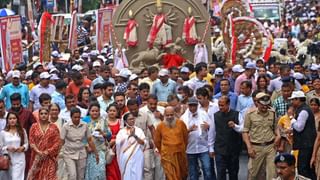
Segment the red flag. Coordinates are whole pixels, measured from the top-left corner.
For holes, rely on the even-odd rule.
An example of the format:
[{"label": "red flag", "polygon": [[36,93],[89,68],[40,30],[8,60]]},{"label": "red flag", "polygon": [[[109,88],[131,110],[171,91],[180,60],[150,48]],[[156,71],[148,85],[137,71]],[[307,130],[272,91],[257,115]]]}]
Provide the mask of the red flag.
[{"label": "red flag", "polygon": [[[55,22],[54,21],[51,14],[47,12],[44,12],[41,17],[40,23],[39,26],[39,35],[40,43],[39,41],[40,47],[39,54],[40,62],[42,63],[44,59],[44,54],[48,47],[47,47],[48,45],[50,49],[50,37],[49,39],[51,32],[51,24]],[[48,60],[47,58],[46,60]]]},{"label": "red flag", "polygon": [[269,40],[269,44],[265,51],[264,56],[263,58],[265,62],[268,62],[271,55],[272,48],[273,42],[271,38]]}]

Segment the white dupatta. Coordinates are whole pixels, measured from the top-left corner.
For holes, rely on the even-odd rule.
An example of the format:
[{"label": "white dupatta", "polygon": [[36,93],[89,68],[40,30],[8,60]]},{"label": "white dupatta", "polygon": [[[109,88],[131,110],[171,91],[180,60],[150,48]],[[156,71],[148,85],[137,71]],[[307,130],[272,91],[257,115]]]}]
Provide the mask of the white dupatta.
[{"label": "white dupatta", "polygon": [[[128,179],[142,180],[143,178],[143,171],[144,157],[143,155],[144,145],[142,145],[138,144],[136,140],[132,137],[128,138],[129,136],[129,132],[126,127],[122,129],[121,129],[117,135],[116,139],[116,143],[117,159],[122,179],[127,180]],[[142,129],[139,128],[135,126],[135,134],[141,139],[145,141],[145,136],[142,130]]]}]

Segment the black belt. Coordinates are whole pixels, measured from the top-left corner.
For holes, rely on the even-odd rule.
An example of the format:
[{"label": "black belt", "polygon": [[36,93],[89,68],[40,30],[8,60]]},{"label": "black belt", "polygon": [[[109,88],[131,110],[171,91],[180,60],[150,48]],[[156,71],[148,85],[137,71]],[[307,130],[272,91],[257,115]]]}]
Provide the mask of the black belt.
[{"label": "black belt", "polygon": [[252,145],[261,146],[265,146],[270,145],[274,143],[274,140],[271,141],[263,143],[257,143],[251,142]]}]

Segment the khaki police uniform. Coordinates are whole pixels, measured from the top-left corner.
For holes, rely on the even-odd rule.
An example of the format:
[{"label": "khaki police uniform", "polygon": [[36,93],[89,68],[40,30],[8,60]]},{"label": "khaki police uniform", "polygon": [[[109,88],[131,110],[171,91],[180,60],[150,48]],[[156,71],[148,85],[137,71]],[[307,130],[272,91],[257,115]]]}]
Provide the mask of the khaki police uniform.
[{"label": "khaki police uniform", "polygon": [[[295,180],[312,180],[310,179],[300,175],[296,175],[294,179]],[[280,177],[276,177],[278,178],[274,178],[273,180],[282,180],[282,178]]]},{"label": "khaki police uniform", "polygon": [[275,118],[275,112],[272,110],[268,110],[268,112],[264,113],[259,112],[257,108],[255,111],[248,111],[245,117],[243,132],[245,132],[249,134],[251,144],[256,153],[256,158],[249,158],[248,166],[249,174],[249,180],[256,180],[259,173],[259,170],[263,167],[263,163],[266,162],[266,179],[270,179],[274,178],[276,174],[275,170],[274,159],[276,152],[274,148],[274,144],[276,123]]},{"label": "khaki police uniform", "polygon": [[150,131],[149,130],[149,126],[151,126],[154,124],[153,123],[150,117],[145,112],[139,111],[138,116],[137,118],[136,116],[135,126],[141,128],[146,136],[147,143],[146,143],[144,151],[144,180],[154,180],[155,172],[154,152],[153,148],[150,147],[150,142],[152,142],[152,136]]}]

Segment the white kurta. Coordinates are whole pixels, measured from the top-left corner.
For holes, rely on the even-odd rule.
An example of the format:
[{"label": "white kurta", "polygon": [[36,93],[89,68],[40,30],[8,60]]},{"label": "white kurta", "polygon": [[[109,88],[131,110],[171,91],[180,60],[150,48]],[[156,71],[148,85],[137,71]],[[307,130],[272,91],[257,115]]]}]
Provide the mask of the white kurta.
[{"label": "white kurta", "polygon": [[[144,147],[143,145],[139,145],[133,136],[128,139],[129,135],[127,128],[122,128],[118,133],[116,137],[116,144],[117,158],[121,174],[122,180],[143,180],[144,155],[143,153]],[[141,128],[135,127],[135,133],[140,139],[145,140],[145,136]]]},{"label": "white kurta", "polygon": [[[8,177],[13,180],[24,180],[25,172],[26,161],[25,160],[25,152],[21,152],[22,153],[16,152],[9,152],[7,151],[7,147],[13,147],[17,148],[20,147],[20,143],[21,141],[19,136],[18,133],[13,134],[3,130],[0,134],[0,141],[1,153],[4,154],[9,154],[9,155],[11,159],[11,165],[9,170],[8,172],[2,174],[6,177]],[[28,149],[28,140],[26,132],[24,131],[25,136],[24,141],[24,145],[25,151]],[[3,180],[6,178],[0,178]]]},{"label": "white kurta", "polygon": [[205,44],[203,43],[199,43],[195,45],[194,54],[194,63],[197,64],[201,62],[207,63],[208,65],[208,52]]}]

